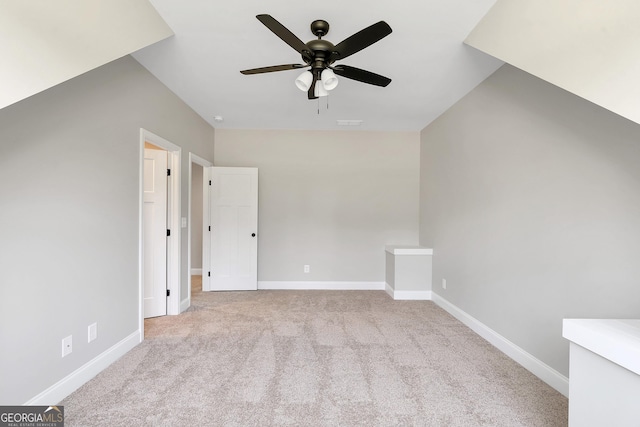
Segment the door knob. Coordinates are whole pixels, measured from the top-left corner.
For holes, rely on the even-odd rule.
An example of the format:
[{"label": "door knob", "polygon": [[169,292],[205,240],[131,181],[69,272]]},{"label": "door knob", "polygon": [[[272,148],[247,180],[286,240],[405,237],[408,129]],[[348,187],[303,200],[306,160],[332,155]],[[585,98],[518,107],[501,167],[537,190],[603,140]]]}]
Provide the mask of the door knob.
[{"label": "door knob", "polygon": [[252,233],[251,236],[254,237],[257,235],[254,233]]}]

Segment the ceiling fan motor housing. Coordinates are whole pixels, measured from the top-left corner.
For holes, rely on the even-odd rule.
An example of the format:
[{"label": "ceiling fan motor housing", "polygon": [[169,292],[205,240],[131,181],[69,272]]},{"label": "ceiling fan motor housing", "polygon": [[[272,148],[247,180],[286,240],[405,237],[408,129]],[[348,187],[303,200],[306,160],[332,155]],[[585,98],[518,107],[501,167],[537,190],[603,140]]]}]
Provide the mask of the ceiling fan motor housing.
[{"label": "ceiling fan motor housing", "polygon": [[[336,60],[332,54],[332,53],[336,47],[331,42],[324,40],[318,39],[309,41],[306,45],[309,49],[311,53],[311,61],[310,65],[314,68],[325,68]],[[305,59],[304,54],[301,58]]]}]

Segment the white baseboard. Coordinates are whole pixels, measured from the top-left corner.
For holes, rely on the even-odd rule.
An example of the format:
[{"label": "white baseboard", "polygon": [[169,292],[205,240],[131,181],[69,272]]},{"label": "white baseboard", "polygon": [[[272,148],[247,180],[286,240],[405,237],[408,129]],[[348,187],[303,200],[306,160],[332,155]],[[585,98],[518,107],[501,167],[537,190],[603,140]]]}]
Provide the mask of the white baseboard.
[{"label": "white baseboard", "polygon": [[351,282],[341,281],[258,281],[258,289],[261,290],[385,290],[385,282],[363,282],[355,281]]},{"label": "white baseboard", "polygon": [[191,275],[202,275],[202,268],[191,268]]},{"label": "white baseboard", "polygon": [[392,298],[394,298],[394,290],[392,286],[385,282],[385,290],[388,295]]},{"label": "white baseboard", "polygon": [[475,332],[515,361],[531,372],[543,381],[566,397],[568,397],[569,391],[569,379],[551,367],[524,350],[448,301],[437,294],[433,292],[432,299],[435,303]]},{"label": "white baseboard", "polygon": [[191,303],[191,299],[190,297],[181,301],[180,306],[180,313],[182,313],[188,309],[190,307]]},{"label": "white baseboard", "polygon": [[49,405],[58,403],[98,374],[141,342],[140,337],[140,331],[136,331],[116,344],[50,387],[28,401],[23,405]]},{"label": "white baseboard", "polygon": [[392,286],[385,282],[385,292],[395,300],[432,300],[432,291],[411,291],[395,290]]},{"label": "white baseboard", "polygon": [[409,291],[395,290],[393,294],[393,300],[432,300],[432,291]]}]

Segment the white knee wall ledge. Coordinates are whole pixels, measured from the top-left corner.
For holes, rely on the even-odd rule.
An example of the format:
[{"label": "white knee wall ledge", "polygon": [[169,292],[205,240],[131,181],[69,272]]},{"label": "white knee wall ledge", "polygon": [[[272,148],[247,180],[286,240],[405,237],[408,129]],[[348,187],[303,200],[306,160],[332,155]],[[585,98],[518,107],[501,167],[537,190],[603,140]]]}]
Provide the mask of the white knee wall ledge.
[{"label": "white knee wall ledge", "polygon": [[433,249],[419,246],[409,246],[387,245],[385,248],[385,269],[386,291],[394,300],[431,300],[432,279],[432,261]]},{"label": "white knee wall ledge", "polygon": [[597,427],[605,425],[620,427],[637,427],[640,423],[640,407],[637,400],[640,395],[640,319],[563,319],[563,336],[570,341],[570,366],[571,380],[569,396],[569,427]]}]

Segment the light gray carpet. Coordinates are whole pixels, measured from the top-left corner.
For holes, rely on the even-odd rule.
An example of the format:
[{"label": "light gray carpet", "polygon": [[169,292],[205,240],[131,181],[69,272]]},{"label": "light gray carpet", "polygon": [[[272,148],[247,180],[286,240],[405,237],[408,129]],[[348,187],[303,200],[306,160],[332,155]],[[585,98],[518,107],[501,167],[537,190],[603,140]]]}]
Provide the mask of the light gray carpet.
[{"label": "light gray carpet", "polygon": [[434,304],[426,301],[393,301],[384,291],[258,291],[252,292],[194,293],[191,310],[180,315],[147,320],[145,341],[63,401],[67,426],[470,426],[567,426],[567,399],[511,360]]}]

